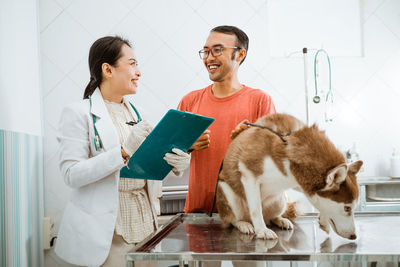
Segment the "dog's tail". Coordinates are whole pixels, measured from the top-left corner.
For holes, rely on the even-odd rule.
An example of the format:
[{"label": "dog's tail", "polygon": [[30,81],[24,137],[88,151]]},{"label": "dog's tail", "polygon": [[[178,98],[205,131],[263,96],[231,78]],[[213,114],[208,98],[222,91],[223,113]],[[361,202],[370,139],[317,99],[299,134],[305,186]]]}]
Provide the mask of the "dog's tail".
[{"label": "dog's tail", "polygon": [[309,209],[307,203],[301,199],[298,200],[293,202],[289,202],[288,201],[286,210],[282,215],[282,217],[286,218],[292,221],[296,219],[298,217],[307,213]]},{"label": "dog's tail", "polygon": [[296,207],[297,202],[289,202],[291,203],[287,203],[287,206],[286,210],[282,215],[282,217],[286,218],[292,221],[296,219],[296,218],[300,216],[300,215]]}]

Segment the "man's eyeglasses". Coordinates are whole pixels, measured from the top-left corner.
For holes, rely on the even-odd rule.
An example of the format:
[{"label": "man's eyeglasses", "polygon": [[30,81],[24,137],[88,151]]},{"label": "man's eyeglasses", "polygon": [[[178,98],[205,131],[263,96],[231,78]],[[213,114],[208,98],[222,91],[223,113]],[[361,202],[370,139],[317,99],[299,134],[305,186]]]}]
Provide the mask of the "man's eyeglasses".
[{"label": "man's eyeglasses", "polygon": [[223,49],[228,48],[237,49],[235,50],[239,50],[241,49],[240,47],[232,46],[215,46],[210,49],[206,48],[199,51],[199,55],[201,59],[204,59],[208,57],[210,52],[211,52],[212,56],[216,57],[222,55]]}]

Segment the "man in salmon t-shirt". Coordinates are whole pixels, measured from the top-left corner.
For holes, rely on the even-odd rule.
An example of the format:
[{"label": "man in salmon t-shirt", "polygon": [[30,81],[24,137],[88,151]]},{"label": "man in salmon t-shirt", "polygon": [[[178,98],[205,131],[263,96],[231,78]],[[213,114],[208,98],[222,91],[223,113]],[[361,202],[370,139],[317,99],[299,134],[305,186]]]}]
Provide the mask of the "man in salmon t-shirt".
[{"label": "man in salmon t-shirt", "polygon": [[189,187],[184,210],[186,213],[197,212],[209,212],[212,206],[219,169],[224,156],[231,141],[230,134],[236,127],[240,127],[242,122],[246,120],[253,122],[263,115],[275,113],[275,108],[270,96],[261,90],[251,88],[240,83],[238,79],[238,70],[240,65],[246,57],[249,41],[247,35],[241,30],[233,26],[220,26],[211,30],[203,49],[199,53],[213,83],[205,88],[193,91],[184,96],[177,109],[215,118],[215,120],[207,130],[192,147],[189,181]]}]

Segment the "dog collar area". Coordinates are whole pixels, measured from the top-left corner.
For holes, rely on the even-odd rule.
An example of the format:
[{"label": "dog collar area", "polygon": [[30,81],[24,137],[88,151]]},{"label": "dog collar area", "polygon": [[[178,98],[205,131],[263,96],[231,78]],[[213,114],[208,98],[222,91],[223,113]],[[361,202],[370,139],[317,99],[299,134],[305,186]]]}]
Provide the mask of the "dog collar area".
[{"label": "dog collar area", "polygon": [[284,138],[290,136],[291,133],[289,133],[285,135],[283,135],[279,133],[268,127],[261,125],[253,123],[247,122],[243,123],[249,126],[257,127],[259,128],[268,130],[279,137],[284,143],[286,145],[288,144],[287,140]]}]

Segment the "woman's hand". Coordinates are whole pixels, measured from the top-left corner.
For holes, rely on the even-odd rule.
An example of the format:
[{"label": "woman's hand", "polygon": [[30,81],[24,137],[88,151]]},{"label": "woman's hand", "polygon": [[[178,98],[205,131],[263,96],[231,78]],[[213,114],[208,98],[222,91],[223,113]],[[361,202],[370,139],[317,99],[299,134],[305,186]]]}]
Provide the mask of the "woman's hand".
[{"label": "woman's hand", "polygon": [[121,155],[124,161],[124,164],[127,164],[130,158],[130,157],[124,150],[122,146],[121,147]]},{"label": "woman's hand", "polygon": [[181,176],[186,169],[190,166],[190,162],[191,156],[188,154],[177,148],[173,148],[172,151],[174,153],[166,153],[164,157],[164,159],[169,165],[174,166],[172,170],[177,176]]},{"label": "woman's hand", "polygon": [[239,123],[231,133],[231,139],[233,139],[243,131],[250,127],[250,126],[243,123],[248,122],[250,121],[247,120],[243,120],[243,121]]},{"label": "woman's hand", "polygon": [[210,130],[206,130],[193,145],[189,150],[190,152],[194,150],[198,151],[203,150],[209,147],[210,141]]},{"label": "woman's hand", "polygon": [[133,126],[131,131],[127,139],[122,146],[123,149],[126,154],[130,157],[134,154],[141,144],[149,134],[153,128],[148,122],[143,120]]}]

